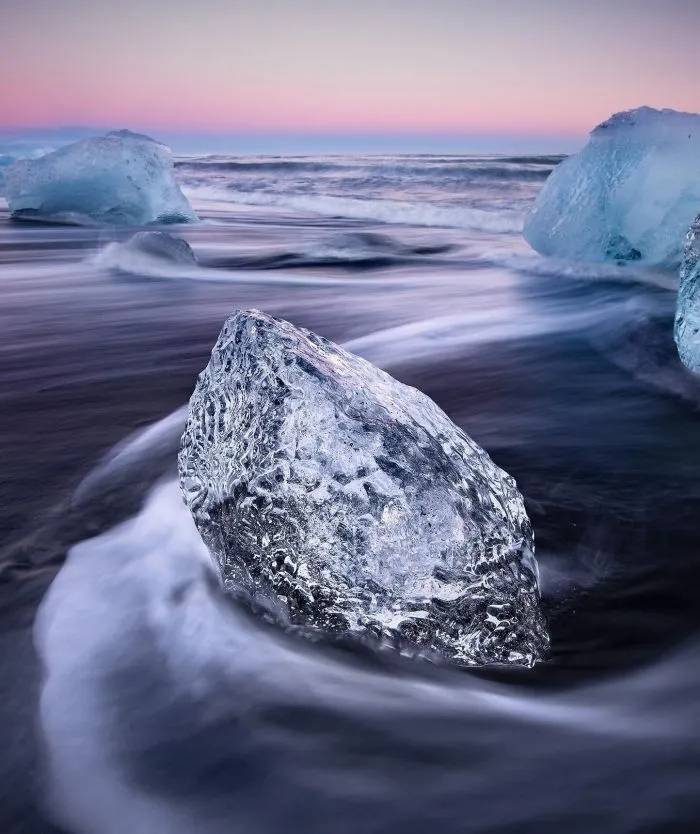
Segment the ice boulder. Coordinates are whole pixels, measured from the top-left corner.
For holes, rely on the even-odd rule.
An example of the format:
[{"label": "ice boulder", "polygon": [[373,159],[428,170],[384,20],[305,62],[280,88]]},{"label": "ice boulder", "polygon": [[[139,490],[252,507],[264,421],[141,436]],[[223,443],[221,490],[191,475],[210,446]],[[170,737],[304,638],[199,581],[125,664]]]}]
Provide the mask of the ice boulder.
[{"label": "ice boulder", "polygon": [[683,260],[680,271],[680,281],[675,320],[674,335],[680,357],[683,363],[693,372],[700,373],[700,214],[695,220],[687,234]]},{"label": "ice boulder", "polygon": [[546,255],[579,260],[604,261],[641,261],[647,264],[673,268],[679,263],[686,230],[700,210],[700,115],[643,107],[613,116],[592,131],[590,140],[583,150],[559,164],[545,183],[525,224],[525,238],[535,250]]},{"label": "ice boulder", "polygon": [[196,215],[174,179],[174,167],[170,152],[165,146],[146,136],[123,130],[71,144],[37,159],[18,161],[5,170],[3,190],[13,216],[18,218],[87,224],[142,225],[153,223],[177,223],[197,220]]},{"label": "ice boulder", "polygon": [[180,486],[202,536],[219,564],[225,587],[284,626],[311,636],[332,633],[369,640],[413,654],[440,656],[465,665],[500,663],[531,665],[545,654],[549,639],[540,604],[532,530],[514,481],[428,397],[323,338],[257,311],[235,312],[225,324],[193,394],[179,458]]}]

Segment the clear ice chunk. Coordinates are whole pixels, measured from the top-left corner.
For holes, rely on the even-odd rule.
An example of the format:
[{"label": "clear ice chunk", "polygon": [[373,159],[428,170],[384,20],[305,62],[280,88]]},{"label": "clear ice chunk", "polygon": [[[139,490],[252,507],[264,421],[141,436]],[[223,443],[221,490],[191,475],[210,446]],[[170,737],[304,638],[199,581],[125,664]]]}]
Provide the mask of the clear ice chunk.
[{"label": "clear ice chunk", "polygon": [[189,244],[184,240],[161,231],[143,231],[135,234],[123,244],[123,248],[130,252],[142,253],[151,257],[174,264],[185,265],[194,265],[198,262],[195,255]]},{"label": "clear ice chunk", "polygon": [[693,372],[700,373],[700,216],[699,214],[687,233],[683,260],[680,269],[680,281],[675,318],[674,335],[680,358],[685,365]]},{"label": "clear ice chunk", "polygon": [[174,179],[174,167],[169,149],[149,137],[123,130],[71,144],[36,159],[19,160],[4,170],[3,192],[13,216],[26,219],[85,224],[138,225],[196,221],[196,215]]},{"label": "clear ice chunk", "polygon": [[604,261],[641,261],[647,264],[676,268],[680,260],[684,235],[700,208],[700,115],[644,107],[615,115],[594,129],[587,145],[577,154],[566,159],[557,166],[545,183],[525,224],[524,235],[531,246],[541,254],[577,260]]},{"label": "clear ice chunk", "polygon": [[430,398],[322,337],[257,311],[236,311],[226,322],[192,396],[178,460],[183,495],[229,589],[286,626],[310,636],[329,633],[355,635],[413,654],[443,657],[464,665],[500,663],[531,665],[545,654],[549,641],[540,603],[532,530],[514,480],[494,464],[487,454],[446,416]]}]

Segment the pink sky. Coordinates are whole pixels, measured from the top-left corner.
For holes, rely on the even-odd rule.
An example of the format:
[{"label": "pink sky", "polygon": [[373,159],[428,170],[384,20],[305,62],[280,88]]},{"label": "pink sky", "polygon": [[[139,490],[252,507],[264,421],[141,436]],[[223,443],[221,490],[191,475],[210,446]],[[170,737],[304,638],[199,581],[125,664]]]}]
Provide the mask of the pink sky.
[{"label": "pink sky", "polygon": [[155,130],[246,132],[410,132],[530,134],[580,136],[614,111],[646,104],[700,112],[700,94],[694,67],[700,21],[698,0],[586,0],[323,0],[204,0],[103,3],[90,0],[23,0],[3,7],[0,58],[0,128],[45,127],[73,124]]}]

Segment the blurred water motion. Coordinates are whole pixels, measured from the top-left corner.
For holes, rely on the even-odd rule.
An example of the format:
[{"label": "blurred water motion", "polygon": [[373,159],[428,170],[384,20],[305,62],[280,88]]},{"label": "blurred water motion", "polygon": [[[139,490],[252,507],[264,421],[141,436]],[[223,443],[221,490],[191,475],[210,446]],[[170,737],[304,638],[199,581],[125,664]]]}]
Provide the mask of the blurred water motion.
[{"label": "blurred water motion", "polygon": [[[1,599],[3,668],[0,728],[3,758],[0,816],[2,830],[52,831],[53,821],[72,831],[263,832],[423,832],[429,824],[447,832],[694,832],[700,809],[697,795],[700,551],[696,520],[700,486],[697,440],[700,385],[677,361],[672,336],[674,279],[637,269],[546,261],[529,252],[517,232],[522,214],[554,160],[494,163],[492,159],[301,160],[317,169],[272,168],[272,159],[240,172],[241,159],[187,161],[179,172],[204,223],[168,231],[188,239],[200,265],[181,267],[125,256],[119,245],[131,232],[16,224],[0,215],[0,436],[3,442]],[[284,637],[237,610],[221,594],[173,480],[184,404],[231,309],[262,308],[346,345],[429,395],[518,481],[533,525],[553,643],[552,659],[534,670],[459,672],[344,646],[312,647]],[[54,579],[37,624],[36,642],[45,677],[31,643],[36,608]]]}]

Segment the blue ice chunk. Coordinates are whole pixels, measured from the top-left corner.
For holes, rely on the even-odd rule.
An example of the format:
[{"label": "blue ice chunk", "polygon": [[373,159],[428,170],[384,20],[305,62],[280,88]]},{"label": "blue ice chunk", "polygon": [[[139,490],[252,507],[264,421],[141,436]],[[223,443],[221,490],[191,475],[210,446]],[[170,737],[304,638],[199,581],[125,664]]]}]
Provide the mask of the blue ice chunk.
[{"label": "blue ice chunk", "polygon": [[14,217],[27,219],[85,224],[140,225],[155,223],[175,223],[196,221],[196,215],[174,179],[172,157],[168,148],[147,136],[120,130],[98,137],[85,139],[33,160],[19,160],[4,171],[4,194]]},{"label": "blue ice chunk", "polygon": [[577,154],[565,160],[555,169],[546,182],[525,225],[525,238],[535,250],[546,255],[578,260],[603,261],[639,261],[645,264],[675,268],[680,261],[685,232],[700,210],[700,115],[644,107],[614,115],[592,131],[589,143]]}]

